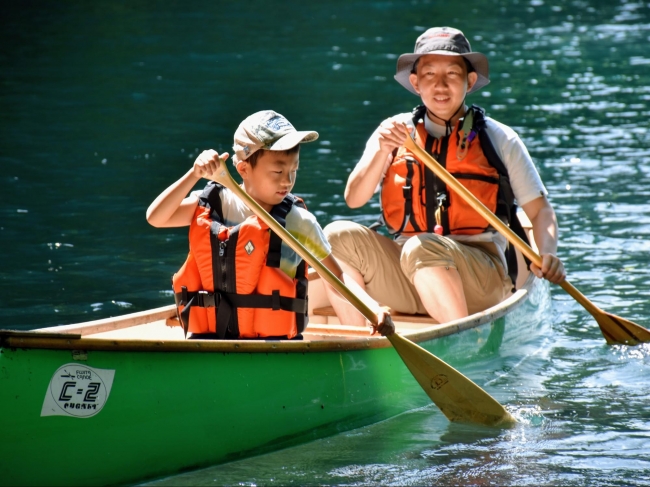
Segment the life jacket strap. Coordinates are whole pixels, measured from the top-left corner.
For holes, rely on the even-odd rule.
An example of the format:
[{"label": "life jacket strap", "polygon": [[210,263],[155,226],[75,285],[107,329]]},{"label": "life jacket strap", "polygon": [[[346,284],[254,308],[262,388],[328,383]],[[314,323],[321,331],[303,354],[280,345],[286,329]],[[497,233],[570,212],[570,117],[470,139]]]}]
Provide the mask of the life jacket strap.
[{"label": "life jacket strap", "polygon": [[215,293],[211,293],[206,291],[188,291],[186,286],[182,286],[181,291],[174,294],[177,311],[181,305],[185,308],[178,315],[179,320],[185,331],[187,331],[189,326],[190,311],[193,306],[208,308],[209,307],[217,307],[219,303],[219,295]]},{"label": "life jacket strap", "polygon": [[278,290],[274,290],[271,295],[226,293],[220,292],[212,293],[204,291],[187,292],[184,286],[183,291],[175,294],[176,305],[188,307],[195,306],[205,308],[220,307],[225,299],[231,305],[238,308],[267,308],[275,310],[281,310],[299,313],[307,313],[307,299],[296,298],[281,296]]},{"label": "life jacket strap", "polygon": [[[514,202],[515,198],[505,164],[503,163],[487,133],[487,126],[484,109],[473,104],[470,108],[474,113],[474,123],[482,150],[488,161],[499,173],[499,193],[496,214],[505,218],[506,222],[514,233],[522,239],[525,243],[530,244],[529,240],[517,216],[517,207]],[[509,244],[505,255],[508,266],[508,273],[513,284],[514,289],[518,272],[518,265],[516,257],[516,251],[513,245]],[[531,262],[526,256],[523,257],[528,268]]]},{"label": "life jacket strap", "polygon": [[[240,308],[264,308],[287,311],[301,314],[304,316],[307,312],[307,299],[295,298],[281,296],[278,290],[274,290],[271,295],[226,293],[222,292],[211,293],[206,291],[189,291],[183,286],[181,292],[175,293],[176,306],[185,306],[179,316],[182,326],[188,328],[190,311],[193,306],[205,308],[217,308],[217,334],[221,338],[225,337],[227,329],[233,310]],[[235,334],[235,329],[229,331]],[[304,323],[302,327],[301,333],[304,328]]]},{"label": "life jacket strap", "polygon": [[237,308],[267,308],[275,310],[280,310],[305,313],[307,312],[307,300],[303,299],[281,296],[277,290],[270,295],[248,294],[220,293],[223,299],[227,301],[233,306]]},{"label": "life jacket strap", "polygon": [[301,334],[305,329],[308,323],[308,311],[307,313],[308,292],[307,264],[303,259],[297,267],[296,276],[296,299],[300,299],[305,301],[305,310],[303,311],[296,312],[296,325],[298,334]]},{"label": "life jacket strap", "polygon": [[214,181],[210,181],[199,196],[199,204],[202,206],[210,209],[210,216],[212,220],[223,221],[223,211],[220,196],[220,192],[224,187],[220,184]]},{"label": "life jacket strap", "polygon": [[[271,215],[281,226],[286,228],[286,218],[294,204],[305,209],[305,205],[302,199],[291,194],[288,194],[281,203],[273,207],[270,213]],[[266,265],[275,268],[279,268],[281,260],[281,249],[282,241],[280,237],[271,230],[270,233],[270,239]]]}]

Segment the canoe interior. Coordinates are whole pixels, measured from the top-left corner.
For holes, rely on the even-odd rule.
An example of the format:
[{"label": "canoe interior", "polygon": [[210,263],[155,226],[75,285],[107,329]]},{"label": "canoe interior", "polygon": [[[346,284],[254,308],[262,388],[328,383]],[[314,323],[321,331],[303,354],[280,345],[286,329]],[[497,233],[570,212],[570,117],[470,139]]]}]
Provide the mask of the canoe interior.
[{"label": "canoe interior", "polygon": [[[0,330],[1,345],[44,348],[127,350],[196,351],[315,351],[338,350],[343,346],[350,349],[390,347],[388,341],[376,335],[370,336],[371,327],[359,327],[340,324],[327,298],[322,280],[310,268],[309,303],[309,324],[303,334],[305,341],[225,340],[186,340],[177,318],[175,308],[171,305],[152,310],[78,324],[65,325],[26,332],[20,331]],[[535,278],[527,269],[522,255],[517,251],[519,273],[516,286],[517,291],[495,306],[485,311],[451,323],[439,324],[429,316],[392,313],[397,331],[413,341],[418,342],[448,335],[489,322],[506,314],[524,301]],[[521,212],[522,223],[529,233],[530,241],[534,242],[530,223]]]}]

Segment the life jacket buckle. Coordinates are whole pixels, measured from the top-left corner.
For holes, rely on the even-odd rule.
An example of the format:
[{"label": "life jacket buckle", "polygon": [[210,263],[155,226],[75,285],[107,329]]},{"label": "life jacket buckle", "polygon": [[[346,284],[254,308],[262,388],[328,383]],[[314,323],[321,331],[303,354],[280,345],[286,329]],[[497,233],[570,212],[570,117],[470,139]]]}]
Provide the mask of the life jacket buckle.
[{"label": "life jacket buckle", "polygon": [[281,305],[280,294],[279,290],[273,290],[272,293],[272,299],[271,301],[272,305],[272,309],[276,311],[281,309]]},{"label": "life jacket buckle", "polygon": [[446,200],[447,200],[446,194],[442,193],[440,194],[438,194],[436,198],[438,207],[439,208],[445,209]]},{"label": "life jacket buckle", "polygon": [[217,306],[218,297],[217,297],[216,293],[210,293],[206,291],[197,291],[197,306],[206,308],[209,307],[213,307]]}]

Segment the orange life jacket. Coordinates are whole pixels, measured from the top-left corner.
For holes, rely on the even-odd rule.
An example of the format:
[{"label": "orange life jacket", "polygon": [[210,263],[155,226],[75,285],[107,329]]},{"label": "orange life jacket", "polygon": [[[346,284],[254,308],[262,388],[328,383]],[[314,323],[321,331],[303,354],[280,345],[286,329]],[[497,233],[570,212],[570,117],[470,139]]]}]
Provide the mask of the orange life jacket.
[{"label": "orange life jacket", "polygon": [[[280,337],[293,338],[304,330],[307,320],[307,278],[305,261],[301,261],[293,280],[280,269],[281,240],[257,216],[251,216],[238,225],[231,227],[224,226],[220,195],[224,187],[211,181],[202,193],[189,230],[190,251],[185,263],[172,279],[179,319],[185,330],[197,334],[216,334],[215,338],[253,338]],[[278,205],[274,206],[270,213],[280,224],[285,225],[286,216],[294,204],[305,206],[300,198],[290,194]]]},{"label": "orange life jacket", "polygon": [[[390,232],[408,235],[434,231],[436,225],[440,226],[443,234],[461,234],[470,235],[485,232],[489,223],[459,196],[452,192],[410,151],[404,147],[399,147],[382,183],[381,200],[383,217]],[[416,143],[433,155],[452,175],[493,212],[496,212],[499,186],[499,173],[487,159],[476,135],[472,136],[473,122],[463,123],[475,114],[471,108],[463,120],[459,121],[450,135],[439,139],[427,134],[422,120],[416,121]]]},{"label": "orange life jacket", "polygon": [[[402,146],[393,155],[393,160],[382,183],[381,195],[382,220],[392,235],[427,233],[474,235],[488,230],[488,222],[459,196],[452,191],[410,151]],[[421,106],[414,109],[413,121],[416,127],[416,143],[429,153],[490,210],[505,221],[524,241],[529,242],[516,214],[517,209],[507,171],[487,134],[484,110],[473,104],[450,134],[439,139],[427,134],[423,121],[427,107]],[[510,275],[515,283],[517,268],[515,250],[511,245],[506,256]]]}]

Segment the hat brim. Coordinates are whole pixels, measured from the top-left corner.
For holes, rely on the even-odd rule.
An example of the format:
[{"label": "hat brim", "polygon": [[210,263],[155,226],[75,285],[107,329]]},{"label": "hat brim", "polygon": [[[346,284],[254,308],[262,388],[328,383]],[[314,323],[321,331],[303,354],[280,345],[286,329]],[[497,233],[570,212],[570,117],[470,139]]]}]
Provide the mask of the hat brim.
[{"label": "hat brim", "polygon": [[487,57],[483,54],[478,52],[464,53],[458,53],[445,50],[438,50],[429,52],[416,54],[410,53],[404,54],[399,57],[397,63],[397,69],[394,78],[396,81],[412,93],[419,96],[411,84],[409,78],[413,65],[417,59],[423,56],[431,54],[453,56],[461,56],[467,59],[472,65],[478,76],[477,81],[467,93],[469,94],[474,92],[489,84],[489,65]]},{"label": "hat brim", "polygon": [[267,147],[267,150],[279,151],[292,149],[292,148],[301,143],[305,143],[312,142],[318,139],[319,136],[317,132],[313,131],[294,131],[285,135],[273,143],[271,146]]}]

